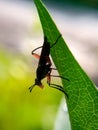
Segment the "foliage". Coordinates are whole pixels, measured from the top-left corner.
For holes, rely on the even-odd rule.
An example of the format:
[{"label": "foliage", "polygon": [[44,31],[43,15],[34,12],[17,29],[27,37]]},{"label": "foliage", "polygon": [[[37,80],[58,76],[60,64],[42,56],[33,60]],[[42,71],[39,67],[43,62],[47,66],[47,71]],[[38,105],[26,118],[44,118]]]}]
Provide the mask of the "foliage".
[{"label": "foliage", "polygon": [[[98,129],[98,92],[95,86],[86,74],[81,68],[68,48],[64,41],[63,36],[58,42],[51,50],[51,55],[55,65],[58,71],[61,76],[66,77],[70,80],[69,82],[63,79],[62,82],[64,88],[68,95],[68,98],[66,98],[69,112],[72,130],[94,130]],[[47,36],[50,43],[52,45],[56,39],[60,34],[54,22],[50,16],[47,10],[43,4],[40,0],[34,0],[35,3],[37,8],[42,26],[43,30],[45,36]]]}]

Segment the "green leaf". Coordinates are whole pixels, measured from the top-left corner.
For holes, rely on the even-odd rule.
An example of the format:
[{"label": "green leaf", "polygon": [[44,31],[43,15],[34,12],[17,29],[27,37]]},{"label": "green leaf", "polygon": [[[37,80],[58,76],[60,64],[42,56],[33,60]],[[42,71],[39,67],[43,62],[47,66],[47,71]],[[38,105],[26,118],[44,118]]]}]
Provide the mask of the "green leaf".
[{"label": "green leaf", "polygon": [[[81,68],[79,64],[77,62],[67,46],[63,38],[64,37],[60,38],[57,44],[51,48],[51,55],[54,63],[58,71],[61,76],[66,77],[70,80],[69,82],[63,79],[62,82],[64,89],[68,95],[68,98],[66,98],[71,125],[72,130],[97,130],[98,128],[98,91],[95,86],[86,74]],[[35,3],[37,8],[41,23],[43,31],[45,36],[47,36],[48,40],[50,43],[52,45],[60,34],[60,33],[51,17],[50,16],[47,10],[43,4],[40,0],[34,0]]]}]

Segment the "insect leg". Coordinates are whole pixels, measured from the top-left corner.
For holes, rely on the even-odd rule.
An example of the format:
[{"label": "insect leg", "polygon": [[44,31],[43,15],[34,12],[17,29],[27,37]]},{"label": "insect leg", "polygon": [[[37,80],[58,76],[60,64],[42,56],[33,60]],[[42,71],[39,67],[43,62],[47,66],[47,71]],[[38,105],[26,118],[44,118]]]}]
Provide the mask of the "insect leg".
[{"label": "insect leg", "polygon": [[50,84],[49,87],[57,89],[64,93],[67,97],[68,99],[68,95],[64,90],[62,86],[54,84]]},{"label": "insect leg", "polygon": [[56,75],[49,75],[53,77],[58,77],[62,79],[64,79],[68,81],[71,81],[67,78],[62,76]]},{"label": "insect leg", "polygon": [[57,43],[59,39],[62,35],[60,34],[56,40],[52,45],[50,48],[51,48]]},{"label": "insect leg", "polygon": [[55,68],[50,68],[53,70],[58,70]]},{"label": "insect leg", "polygon": [[[58,77],[64,79],[68,81],[71,81],[67,78],[62,76],[56,75],[49,75],[53,77]],[[51,70],[58,70],[55,68],[51,68]]]}]

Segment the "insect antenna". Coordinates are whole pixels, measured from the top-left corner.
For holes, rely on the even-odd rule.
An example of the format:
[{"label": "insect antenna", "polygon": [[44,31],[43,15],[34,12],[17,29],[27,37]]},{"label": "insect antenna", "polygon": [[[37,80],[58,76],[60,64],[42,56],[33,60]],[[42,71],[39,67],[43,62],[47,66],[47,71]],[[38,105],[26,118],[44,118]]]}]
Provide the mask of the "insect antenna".
[{"label": "insect antenna", "polygon": [[30,93],[36,84],[32,85],[30,88],[29,86]]},{"label": "insect antenna", "polygon": [[42,48],[44,46],[41,46],[36,48],[30,53],[33,54],[34,52],[35,51],[38,49]]}]

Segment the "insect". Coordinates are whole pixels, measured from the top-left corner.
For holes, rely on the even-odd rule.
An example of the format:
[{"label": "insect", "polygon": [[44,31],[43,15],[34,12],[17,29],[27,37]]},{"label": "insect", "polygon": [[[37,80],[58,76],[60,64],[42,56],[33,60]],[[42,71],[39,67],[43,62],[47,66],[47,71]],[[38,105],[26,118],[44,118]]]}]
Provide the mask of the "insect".
[{"label": "insect", "polygon": [[[67,94],[64,90],[62,86],[54,84],[51,83],[51,77],[59,77],[69,81],[70,80],[61,76],[53,75],[51,75],[51,71],[53,70],[57,70],[55,68],[51,68],[52,63],[51,62],[49,55],[50,55],[50,50],[58,41],[61,37],[61,35],[59,35],[55,42],[51,45],[53,46],[50,46],[50,43],[48,41],[46,36],[44,36],[44,41],[43,46],[41,46],[37,48],[32,51],[32,55],[39,59],[38,66],[36,72],[35,84],[30,87],[29,88],[30,92],[31,92],[34,86],[37,85],[41,88],[42,88],[44,87],[42,83],[41,84],[41,80],[45,78],[46,76],[47,78],[47,82],[50,87],[55,88],[61,91],[67,95]],[[39,49],[42,48],[41,55],[39,56],[38,54],[34,53],[37,49]]]}]

